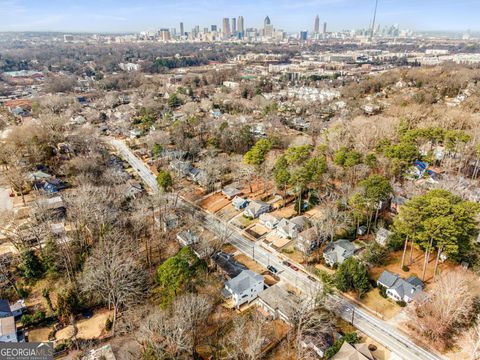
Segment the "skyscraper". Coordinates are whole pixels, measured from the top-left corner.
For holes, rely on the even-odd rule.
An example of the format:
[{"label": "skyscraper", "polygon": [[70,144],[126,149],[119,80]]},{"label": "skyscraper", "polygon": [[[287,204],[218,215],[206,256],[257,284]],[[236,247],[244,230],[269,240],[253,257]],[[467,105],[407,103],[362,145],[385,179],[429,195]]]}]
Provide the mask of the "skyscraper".
[{"label": "skyscraper", "polygon": [[237,23],[236,18],[232,18],[231,21],[231,30],[232,34],[236,34],[237,32]]},{"label": "skyscraper", "polygon": [[327,30],[327,22],[324,22],[323,25],[323,34],[326,34]]},{"label": "skyscraper", "polygon": [[320,25],[319,21],[319,17],[318,14],[315,18],[314,27],[314,33],[317,34],[319,33]]},{"label": "skyscraper", "polygon": [[244,20],[243,16],[239,16],[237,22],[237,29],[239,33],[243,34],[245,30],[244,25]]},{"label": "skyscraper", "polygon": [[217,30],[217,25],[211,25],[211,30],[212,32],[216,32]]},{"label": "skyscraper", "polygon": [[264,27],[271,24],[271,22],[269,16],[266,16],[264,20]]},{"label": "skyscraper", "polygon": [[180,22],[180,36],[184,36],[184,26],[183,22]]},{"label": "skyscraper", "polygon": [[299,35],[299,39],[302,41],[306,41],[308,38],[308,33],[305,29],[305,31],[301,31]]},{"label": "skyscraper", "polygon": [[231,33],[230,29],[230,25],[229,18],[223,18],[223,37],[226,38],[230,37]]}]

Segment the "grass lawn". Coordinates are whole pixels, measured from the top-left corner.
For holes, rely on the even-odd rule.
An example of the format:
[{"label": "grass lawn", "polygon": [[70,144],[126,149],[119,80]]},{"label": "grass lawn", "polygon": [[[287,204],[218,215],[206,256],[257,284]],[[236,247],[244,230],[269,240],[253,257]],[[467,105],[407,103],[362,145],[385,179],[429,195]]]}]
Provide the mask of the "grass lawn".
[{"label": "grass lawn", "polygon": [[381,314],[385,317],[385,321],[393,317],[399,313],[403,309],[392,300],[383,298],[379,293],[378,289],[371,289],[366,295],[365,293],[364,297],[359,301],[367,307]]}]

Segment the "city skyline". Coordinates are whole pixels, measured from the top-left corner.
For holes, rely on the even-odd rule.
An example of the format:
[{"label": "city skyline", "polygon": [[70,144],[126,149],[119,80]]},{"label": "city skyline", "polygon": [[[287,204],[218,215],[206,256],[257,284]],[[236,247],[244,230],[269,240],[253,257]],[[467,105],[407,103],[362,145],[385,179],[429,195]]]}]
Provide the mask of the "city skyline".
[{"label": "city skyline", "polygon": [[[216,0],[212,1],[166,0],[161,3],[151,0],[145,0],[140,3],[123,0],[102,0],[98,1],[86,0],[80,4],[71,0],[64,1],[56,0],[43,1],[39,3],[32,0],[0,0],[0,31],[59,31],[82,32],[136,32],[164,28],[177,28],[182,21],[187,32],[198,25],[202,28],[214,24],[222,28],[222,19],[244,16],[244,28],[262,28],[264,19],[268,14],[273,25],[288,32],[297,32],[303,30],[313,31],[315,17],[317,13],[321,23],[328,22],[329,31],[338,31],[343,29],[368,28],[372,20],[374,1],[332,0],[302,0],[292,3],[286,0],[270,1],[254,1],[247,0],[239,4]],[[410,0],[380,0],[377,16],[377,24],[384,25],[398,24],[403,28],[409,28],[419,31],[480,31],[475,15],[480,11],[480,2],[469,0],[459,0],[454,3],[444,0],[425,0],[421,3]]]}]

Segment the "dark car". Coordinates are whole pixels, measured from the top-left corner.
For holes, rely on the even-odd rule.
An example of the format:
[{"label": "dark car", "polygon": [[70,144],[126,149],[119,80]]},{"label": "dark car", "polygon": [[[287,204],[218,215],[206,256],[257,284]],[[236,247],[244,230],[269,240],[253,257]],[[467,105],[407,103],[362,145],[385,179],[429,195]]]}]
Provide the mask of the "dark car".
[{"label": "dark car", "polygon": [[308,275],[307,278],[313,282],[317,282],[317,279],[312,276]]},{"label": "dark car", "polygon": [[287,261],[285,260],[281,262],[283,263],[282,264],[286,266],[289,266],[289,268],[291,264]]},{"label": "dark car", "polygon": [[274,274],[278,273],[278,270],[274,267],[272,265],[268,265],[270,266],[267,266],[267,268],[270,272]]}]

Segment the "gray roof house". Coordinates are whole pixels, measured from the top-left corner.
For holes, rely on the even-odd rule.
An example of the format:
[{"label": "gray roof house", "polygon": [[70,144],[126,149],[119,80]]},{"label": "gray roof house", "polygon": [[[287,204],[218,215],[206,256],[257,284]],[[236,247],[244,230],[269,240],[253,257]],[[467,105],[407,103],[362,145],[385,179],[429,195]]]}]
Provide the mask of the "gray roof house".
[{"label": "gray roof house", "polygon": [[242,193],[241,190],[240,190],[233,186],[225,186],[222,190],[223,195],[227,197],[229,200]]},{"label": "gray roof house", "polygon": [[268,213],[265,213],[260,215],[259,220],[262,225],[271,230],[273,230],[279,223],[279,219],[273,215]]},{"label": "gray roof house", "polygon": [[261,201],[255,200],[250,202],[246,208],[243,213],[246,216],[250,218],[257,218],[262,214],[269,212],[271,208],[271,205]]},{"label": "gray roof house", "polygon": [[355,245],[348,240],[342,239],[329,244],[326,248],[323,253],[323,257],[325,261],[329,266],[333,266],[336,264],[340,264],[344,262],[348,258],[354,255],[356,249]]},{"label": "gray roof house", "polygon": [[285,238],[296,239],[298,235],[303,229],[302,223],[301,219],[297,219],[301,217],[297,217],[292,219],[291,220],[283,218],[279,223],[277,226],[277,234],[281,237]]},{"label": "gray roof house", "polygon": [[224,290],[222,291],[223,295],[227,297],[231,297],[234,303],[237,308],[243,304],[252,301],[256,298],[258,294],[264,290],[264,277],[249,270],[244,270],[237,276],[226,282]]},{"label": "gray roof house", "polygon": [[186,230],[177,234],[176,238],[182,246],[187,246],[192,245],[197,243],[199,239],[197,235],[190,230]]},{"label": "gray roof house", "polygon": [[280,319],[288,324],[292,324],[295,316],[301,305],[301,299],[293,293],[289,292],[282,286],[277,283],[261,292],[255,302],[269,314],[274,319]]},{"label": "gray roof house", "polygon": [[412,276],[406,279],[402,279],[399,275],[385,270],[378,279],[377,284],[386,288],[386,295],[396,301],[400,301],[411,302],[416,296],[422,292],[424,285],[422,281],[416,276]]},{"label": "gray roof house", "polygon": [[237,210],[241,210],[246,208],[249,203],[249,201],[248,199],[237,196],[235,196],[232,201],[232,203],[233,207]]}]

